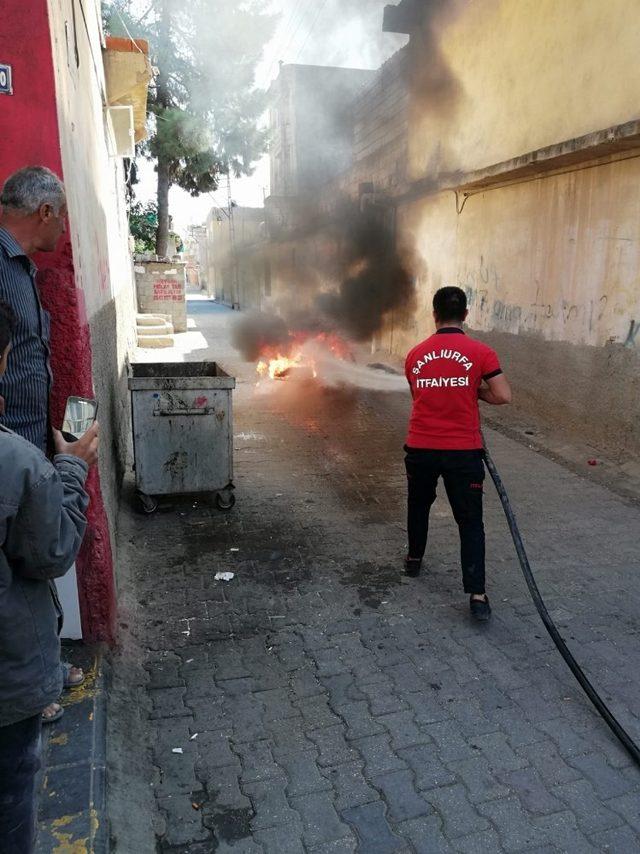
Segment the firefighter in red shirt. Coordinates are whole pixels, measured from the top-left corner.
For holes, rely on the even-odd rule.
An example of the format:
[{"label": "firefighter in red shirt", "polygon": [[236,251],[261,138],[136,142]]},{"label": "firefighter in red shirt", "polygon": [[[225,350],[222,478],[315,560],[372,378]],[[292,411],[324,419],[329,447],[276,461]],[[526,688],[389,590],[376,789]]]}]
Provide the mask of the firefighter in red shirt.
[{"label": "firefighter in red shirt", "polygon": [[470,595],[471,616],[479,620],[489,620],[491,610],[485,588],[485,537],[482,514],[484,469],[478,400],[494,405],[508,404],[511,400],[510,386],[501,369],[497,355],[489,346],[466,335],[462,328],[468,314],[466,294],[459,287],[442,287],[434,296],[432,309],[437,332],[411,350],[406,358],[405,373],[411,389],[413,404],[405,450],[405,460],[408,482],[408,530],[409,550],[405,562],[405,573],[411,577],[419,574],[427,542],[429,511],[435,499],[438,480],[441,476],[459,530],[464,591]]}]

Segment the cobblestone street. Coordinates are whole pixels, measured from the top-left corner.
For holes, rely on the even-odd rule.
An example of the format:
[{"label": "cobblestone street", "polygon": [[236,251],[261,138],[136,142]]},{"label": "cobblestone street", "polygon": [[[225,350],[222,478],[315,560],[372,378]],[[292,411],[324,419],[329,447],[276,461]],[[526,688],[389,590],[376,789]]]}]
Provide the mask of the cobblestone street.
[{"label": "cobblestone street", "polygon": [[[417,580],[403,577],[405,483],[402,452],[410,395],[275,383],[269,393],[256,393],[254,367],[242,362],[228,342],[232,313],[205,302],[190,302],[190,311],[211,349],[191,351],[189,359],[213,358],[239,379],[234,398],[236,508],[225,515],[204,502],[176,503],[151,517],[122,512],[119,584],[122,648],[114,660],[109,721],[109,800],[115,851],[198,854],[369,854],[457,852],[637,852],[640,848],[640,773],[586,700],[546,634],[529,598],[492,483],[486,481],[487,568],[494,618],[487,624],[471,624],[460,578],[457,533],[445,498],[439,497],[432,514],[427,570]],[[640,740],[638,507],[498,432],[488,431],[487,438],[512,500],[543,596],[564,637],[594,684],[633,736]],[[215,581],[218,571],[234,572],[232,581]]]}]

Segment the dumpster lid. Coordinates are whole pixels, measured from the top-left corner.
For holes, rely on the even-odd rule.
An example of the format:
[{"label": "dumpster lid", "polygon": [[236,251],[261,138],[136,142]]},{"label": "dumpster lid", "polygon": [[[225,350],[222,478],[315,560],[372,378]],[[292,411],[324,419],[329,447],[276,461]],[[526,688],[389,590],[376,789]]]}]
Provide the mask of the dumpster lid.
[{"label": "dumpster lid", "polygon": [[160,390],[227,389],[235,388],[235,378],[226,373],[217,362],[208,362],[160,363],[130,363],[128,386],[131,391],[150,389]]},{"label": "dumpster lid", "polygon": [[136,378],[195,378],[214,377],[229,378],[229,374],[223,370],[217,362],[204,361],[197,362],[170,363],[166,362],[158,363],[130,363],[131,377]]}]

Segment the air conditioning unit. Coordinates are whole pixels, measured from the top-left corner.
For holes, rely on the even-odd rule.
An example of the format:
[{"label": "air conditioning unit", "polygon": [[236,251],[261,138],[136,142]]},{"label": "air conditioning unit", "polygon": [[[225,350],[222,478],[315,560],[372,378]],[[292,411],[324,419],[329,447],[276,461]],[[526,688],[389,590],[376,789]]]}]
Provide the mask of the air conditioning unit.
[{"label": "air conditioning unit", "polygon": [[135,135],[133,106],[127,105],[123,106],[106,107],[106,113],[110,150],[111,156],[134,159],[135,153]]}]

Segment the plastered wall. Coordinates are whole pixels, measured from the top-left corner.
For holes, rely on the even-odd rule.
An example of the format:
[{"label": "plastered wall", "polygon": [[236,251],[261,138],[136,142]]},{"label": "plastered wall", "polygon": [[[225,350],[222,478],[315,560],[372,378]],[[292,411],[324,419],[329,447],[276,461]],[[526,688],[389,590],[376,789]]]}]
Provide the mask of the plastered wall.
[{"label": "plastered wall", "polygon": [[431,41],[425,44],[416,33],[413,37],[411,62],[416,83],[412,92],[409,172],[413,179],[440,171],[471,171],[518,156],[524,153],[638,118],[637,88],[631,83],[640,74],[640,16],[634,0],[460,0],[449,4],[449,14],[429,27]]}]

